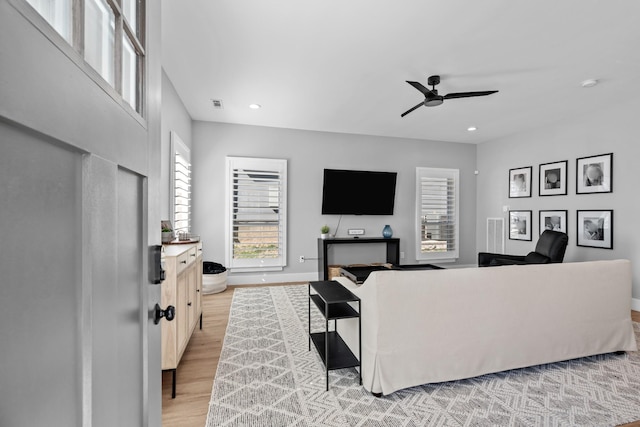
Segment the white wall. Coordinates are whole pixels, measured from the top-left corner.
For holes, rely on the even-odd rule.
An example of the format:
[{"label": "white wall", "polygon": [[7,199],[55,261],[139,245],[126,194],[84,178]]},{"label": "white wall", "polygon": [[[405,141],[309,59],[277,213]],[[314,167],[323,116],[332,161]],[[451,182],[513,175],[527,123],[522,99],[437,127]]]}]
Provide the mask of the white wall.
[{"label": "white wall", "polygon": [[160,206],[162,219],[171,219],[170,212],[169,190],[171,170],[170,166],[172,159],[170,151],[170,133],[173,131],[177,133],[185,144],[191,149],[192,143],[191,128],[192,120],[172,83],[164,71],[162,69],[162,109],[161,142],[160,181],[162,186],[160,196]]},{"label": "white wall", "polygon": [[[501,208],[508,205],[513,210],[533,210],[533,242],[507,240],[506,253],[525,254],[534,248],[538,234],[538,210],[568,209],[569,244],[564,261],[580,261],[623,258],[632,260],[634,283],[633,292],[634,304],[640,304],[640,265],[637,261],[640,257],[640,229],[635,224],[640,206],[638,195],[636,174],[640,155],[640,146],[637,142],[637,124],[640,111],[640,101],[635,101],[627,104],[603,109],[596,114],[568,121],[532,132],[478,145],[478,163],[477,220],[476,229],[478,250],[485,250],[486,217],[504,217],[507,225],[507,214]],[[580,247],[576,246],[576,211],[586,209],[614,209],[613,250]],[[576,195],[576,158],[601,154],[614,152],[613,169],[613,192],[605,194]],[[539,164],[568,160],[568,196],[538,197]],[[508,199],[508,169],[525,166],[533,166],[533,190],[531,198]]]},{"label": "white wall", "polygon": [[193,125],[192,158],[194,171],[193,220],[193,231],[202,237],[205,260],[224,263],[225,255],[224,230],[225,156],[263,157],[288,159],[288,264],[282,275],[266,274],[261,280],[267,282],[287,280],[307,280],[317,278],[317,261],[298,263],[298,257],[316,258],[320,227],[326,223],[335,231],[339,215],[321,215],[323,168],[374,170],[398,172],[395,212],[393,216],[343,216],[338,234],[345,237],[348,228],[366,228],[366,237],[380,237],[384,224],[390,224],[394,232],[393,236],[401,239],[401,251],[406,252],[402,263],[415,263],[414,213],[415,209],[415,170],[416,166],[460,168],[461,186],[461,232],[459,265],[474,264],[476,259],[475,237],[476,185],[475,179],[476,145],[307,131],[195,121]]}]

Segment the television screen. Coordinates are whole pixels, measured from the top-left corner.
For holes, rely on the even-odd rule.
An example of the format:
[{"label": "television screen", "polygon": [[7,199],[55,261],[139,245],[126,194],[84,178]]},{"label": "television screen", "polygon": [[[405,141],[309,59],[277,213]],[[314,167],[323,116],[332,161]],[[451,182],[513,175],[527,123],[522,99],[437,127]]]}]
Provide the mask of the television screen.
[{"label": "television screen", "polygon": [[322,209],[322,214],[385,215],[393,215],[397,172],[384,172],[324,169]]}]

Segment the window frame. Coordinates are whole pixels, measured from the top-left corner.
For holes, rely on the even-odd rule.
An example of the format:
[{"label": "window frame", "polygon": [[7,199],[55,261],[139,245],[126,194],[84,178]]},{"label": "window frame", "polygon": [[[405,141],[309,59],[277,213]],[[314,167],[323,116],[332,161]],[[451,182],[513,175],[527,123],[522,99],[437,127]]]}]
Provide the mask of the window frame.
[{"label": "window frame", "polygon": [[[85,0],[70,0],[71,6],[71,32],[69,41],[62,35],[27,0],[7,0],[11,5],[57,47],[64,54],[73,62],[106,93],[142,125],[146,127],[146,54],[145,50],[146,24],[146,0],[136,0],[136,30],[127,21],[121,6],[121,0],[105,0],[114,12],[116,16],[114,67],[114,85],[110,83],[84,59],[84,14]],[[134,107],[123,97],[122,88],[123,37],[127,37],[132,44],[136,53],[136,89],[135,93],[136,101]]]},{"label": "window frame", "polygon": [[[416,260],[421,261],[454,262],[459,258],[460,248],[459,240],[460,232],[459,224],[460,192],[460,173],[459,169],[438,168],[426,167],[416,167],[416,209],[415,214]],[[431,252],[423,253],[421,248],[422,244],[422,199],[423,195],[421,181],[424,178],[445,178],[454,180],[454,206],[452,208],[449,203],[447,205],[448,209],[453,211],[453,221],[449,221],[454,227],[454,250],[442,252]]]},{"label": "window frame", "polygon": [[[225,207],[225,257],[226,267],[232,272],[282,271],[287,264],[287,178],[288,160],[282,159],[238,157],[226,156]],[[280,176],[280,188],[278,209],[279,251],[279,256],[272,258],[233,258],[234,248],[234,173],[235,169],[248,169],[277,172]]]}]

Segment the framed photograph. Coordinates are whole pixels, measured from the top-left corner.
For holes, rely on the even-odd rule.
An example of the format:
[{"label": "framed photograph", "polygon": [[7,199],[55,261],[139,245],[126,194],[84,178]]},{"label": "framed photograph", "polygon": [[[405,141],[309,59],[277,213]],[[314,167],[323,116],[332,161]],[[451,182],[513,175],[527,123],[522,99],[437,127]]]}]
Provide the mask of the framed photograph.
[{"label": "framed photograph", "polygon": [[509,170],[509,198],[531,197],[532,168],[531,166]]},{"label": "framed photograph", "polygon": [[532,211],[528,210],[522,210],[518,211],[509,211],[509,240],[521,240],[530,241],[532,240],[531,231],[531,227]]},{"label": "framed photograph", "polygon": [[613,153],[580,158],[576,159],[576,193],[580,194],[605,193],[612,192],[613,160]]},{"label": "framed photograph", "polygon": [[567,210],[539,210],[539,233],[542,234],[546,230],[561,231],[559,232],[568,233],[567,220]]},{"label": "framed photograph", "polygon": [[567,195],[567,166],[568,162],[567,160],[551,163],[540,164],[539,169],[539,195],[544,196]]},{"label": "framed photograph", "polygon": [[613,210],[577,210],[577,245],[580,246],[609,249],[613,249]]}]

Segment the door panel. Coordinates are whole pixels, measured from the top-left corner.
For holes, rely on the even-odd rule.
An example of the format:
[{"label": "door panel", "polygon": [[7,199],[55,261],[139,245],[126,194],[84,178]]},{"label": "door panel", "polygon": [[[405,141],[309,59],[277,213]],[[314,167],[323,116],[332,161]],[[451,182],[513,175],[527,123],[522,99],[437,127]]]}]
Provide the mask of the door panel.
[{"label": "door panel", "polygon": [[[146,276],[146,202],[145,178],[97,156],[77,152],[60,143],[0,120],[0,299],[0,425],[13,427],[45,425],[109,427],[116,426],[147,426],[149,417],[148,390],[149,372],[156,372],[160,377],[159,362],[154,364],[155,371],[150,371],[148,360],[149,285]],[[161,351],[157,332],[152,343],[153,351]]]},{"label": "door panel", "polygon": [[89,262],[92,266],[90,283],[91,301],[91,337],[85,337],[93,343],[90,348],[92,364],[92,426],[136,426],[143,425],[144,396],[143,391],[144,383],[143,368],[146,364],[143,359],[144,337],[147,318],[146,301],[143,296],[147,291],[143,275],[142,245],[143,203],[142,178],[110,162],[95,156],[86,156],[84,170],[85,202],[84,211],[88,224],[87,231],[92,249]]},{"label": "door panel", "polygon": [[0,121],[0,300],[0,426],[25,426],[50,425],[54,419],[56,425],[75,426],[80,424],[82,399],[79,321],[81,314],[79,305],[81,274],[80,252],[81,248],[80,184],[82,154],[61,147],[46,139]]},{"label": "door panel", "polygon": [[143,209],[142,204],[143,199],[142,180],[135,174],[119,168],[118,173],[118,256],[117,306],[115,310],[118,332],[118,348],[117,352],[118,362],[118,388],[126,389],[128,393],[119,393],[119,413],[118,426],[137,426],[142,424],[143,396],[143,346],[145,342],[143,327],[147,319],[141,314],[146,312],[146,305],[143,305],[143,290],[146,295],[146,282],[143,281],[142,242],[143,223],[142,218]]}]

